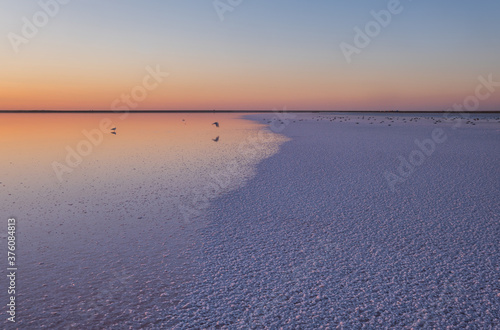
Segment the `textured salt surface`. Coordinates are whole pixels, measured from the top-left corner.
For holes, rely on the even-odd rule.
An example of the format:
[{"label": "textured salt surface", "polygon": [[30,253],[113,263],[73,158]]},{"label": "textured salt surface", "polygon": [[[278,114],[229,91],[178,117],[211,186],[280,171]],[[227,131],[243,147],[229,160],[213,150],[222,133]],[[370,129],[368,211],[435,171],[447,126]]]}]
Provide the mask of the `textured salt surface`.
[{"label": "textured salt surface", "polygon": [[[258,164],[257,175],[246,186],[216,200],[207,214],[208,226],[201,231],[203,272],[192,285],[187,296],[169,312],[163,325],[182,328],[233,327],[278,327],[309,328],[342,326],[346,328],[405,327],[443,328],[448,327],[496,328],[500,326],[500,205],[499,201],[500,119],[494,116],[452,121],[444,120],[438,115],[365,115],[297,115],[282,132],[293,140],[282,145],[280,153]],[[385,171],[396,172],[399,156],[407,157],[416,147],[413,140],[431,138],[433,128],[441,128],[448,137],[393,193],[384,176]],[[255,115],[253,119],[273,125],[270,116]]]},{"label": "textured salt surface", "polygon": [[[43,165],[62,156],[50,153],[65,148],[43,139],[32,149],[18,146],[16,139],[2,147],[2,154],[15,160],[1,166],[2,188],[7,194],[0,199],[2,218],[15,214],[19,219],[18,235],[21,270],[19,281],[19,328],[122,328],[126,327],[183,328],[280,326],[302,328],[343,326],[347,327],[460,327],[494,328],[499,326],[500,285],[499,246],[499,162],[500,119],[492,115],[449,121],[438,115],[337,115],[298,115],[289,122],[274,115],[256,115],[251,117],[291,138],[275,156],[265,160],[254,170],[254,164],[271,155],[283,139],[258,140],[259,126],[234,124],[234,131],[221,124],[219,142],[213,142],[214,130],[205,130],[205,118],[193,132],[181,133],[191,125],[189,117],[172,136],[159,118],[138,123],[135,119],[121,123],[116,140],[107,139],[63,184],[54,184]],[[399,156],[407,158],[417,148],[413,140],[431,139],[433,129],[442,128],[448,138],[392,192],[383,173],[398,173]],[[185,222],[173,210],[180,200],[191,206],[208,204],[193,202],[193,188],[213,187],[212,167],[225,174],[232,159],[240,166],[237,175],[215,179],[226,182],[216,194],[209,193],[210,208],[201,207],[202,216]],[[65,137],[81,129],[70,125],[61,136]],[[182,142],[191,135],[197,139]],[[3,290],[0,299],[6,302]]]}]

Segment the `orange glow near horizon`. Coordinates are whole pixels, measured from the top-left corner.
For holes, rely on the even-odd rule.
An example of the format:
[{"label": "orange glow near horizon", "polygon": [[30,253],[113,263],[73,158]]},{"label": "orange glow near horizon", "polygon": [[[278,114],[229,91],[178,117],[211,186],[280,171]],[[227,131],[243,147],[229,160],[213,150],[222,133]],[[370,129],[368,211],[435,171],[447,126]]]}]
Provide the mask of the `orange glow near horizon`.
[{"label": "orange glow near horizon", "polygon": [[[336,81],[318,86],[303,87],[298,85],[275,82],[260,84],[249,81],[244,84],[232,84],[225,82],[209,85],[186,81],[177,83],[171,80],[155,90],[148,92],[146,100],[131,103],[136,107],[120,102],[131,110],[259,110],[268,110],[285,107],[291,110],[313,110],[384,109],[419,110],[434,106],[436,110],[457,103],[461,103],[466,96],[473,94],[475,85],[443,88],[422,82],[414,82],[405,86],[394,83],[385,85],[372,81],[361,83],[345,81]],[[97,84],[90,81],[66,82],[55,79],[49,84],[33,78],[28,84],[14,81],[0,81],[0,110],[112,110],[112,102],[125,94],[130,94],[133,84],[126,86],[123,82],[103,81]],[[494,95],[483,104],[493,106],[500,103],[500,95]]]},{"label": "orange glow near horizon", "polygon": [[[297,67],[287,61],[266,63],[260,58],[254,64],[248,59],[240,66],[235,63],[201,58],[194,67],[189,59],[175,57],[165,60],[152,61],[160,64],[138,64],[133,55],[129,54],[115,61],[109,54],[99,59],[88,52],[67,54],[65,58],[34,56],[44,52],[40,51],[18,58],[0,54],[0,59],[5,65],[0,82],[0,110],[113,110],[113,104],[133,110],[271,110],[275,108],[294,110],[444,110],[454,104],[463,102],[464,98],[473,94],[478,83],[477,75],[457,71],[455,66],[443,67],[438,64],[407,66],[404,62],[378,65],[366,60],[352,66],[347,66],[340,60],[323,63],[304,64]],[[159,81],[147,80],[155,86],[148,91],[144,99],[133,99],[128,105],[121,101],[122,95],[128,95],[141,86],[149,73],[146,67],[157,68],[169,75]],[[500,103],[500,93],[496,93],[481,103],[481,109],[495,109]],[[442,74],[432,74],[433,70]]]}]

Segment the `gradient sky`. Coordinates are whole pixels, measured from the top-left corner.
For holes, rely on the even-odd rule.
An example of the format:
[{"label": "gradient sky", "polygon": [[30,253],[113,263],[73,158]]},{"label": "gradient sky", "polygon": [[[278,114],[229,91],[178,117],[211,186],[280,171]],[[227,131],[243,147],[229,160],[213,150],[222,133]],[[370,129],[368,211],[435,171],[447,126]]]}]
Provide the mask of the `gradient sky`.
[{"label": "gradient sky", "polygon": [[[9,38],[13,33],[22,37],[23,17],[31,21],[41,9],[37,1],[0,0],[0,110],[31,109],[111,109],[113,101],[140,85],[147,74],[146,67],[159,67],[170,75],[132,109],[186,109],[270,110],[274,108],[294,110],[444,110],[474,93],[479,77],[493,74],[494,81],[500,81],[500,0],[463,1],[401,0],[402,12],[392,17],[391,23],[372,39],[370,44],[352,57],[352,63],[348,64],[339,46],[343,42],[353,44],[356,26],[362,28],[373,19],[369,12],[386,9],[389,1],[277,0],[244,0],[220,19],[211,0],[73,0],[61,7],[58,13],[15,51]],[[500,89],[480,104],[480,110],[500,110],[500,93]]]}]

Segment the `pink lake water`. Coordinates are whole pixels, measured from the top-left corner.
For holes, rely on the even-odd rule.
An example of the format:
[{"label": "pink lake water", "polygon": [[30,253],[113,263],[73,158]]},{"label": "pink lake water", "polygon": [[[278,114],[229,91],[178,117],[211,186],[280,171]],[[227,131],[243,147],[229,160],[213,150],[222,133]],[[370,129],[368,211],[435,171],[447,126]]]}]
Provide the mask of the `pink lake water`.
[{"label": "pink lake water", "polygon": [[[184,285],[196,276],[196,266],[192,262],[198,241],[196,231],[203,226],[201,215],[211,200],[244,184],[253,174],[254,165],[277,151],[284,138],[267,130],[264,126],[232,114],[131,114],[124,118],[117,114],[2,114],[0,121],[0,213],[6,224],[9,216],[17,219],[17,297],[18,327],[69,327],[152,326],[162,320],[167,307],[175,303],[182,297]],[[0,299],[7,301],[7,293],[2,290]],[[6,244],[6,234],[0,240]]]}]

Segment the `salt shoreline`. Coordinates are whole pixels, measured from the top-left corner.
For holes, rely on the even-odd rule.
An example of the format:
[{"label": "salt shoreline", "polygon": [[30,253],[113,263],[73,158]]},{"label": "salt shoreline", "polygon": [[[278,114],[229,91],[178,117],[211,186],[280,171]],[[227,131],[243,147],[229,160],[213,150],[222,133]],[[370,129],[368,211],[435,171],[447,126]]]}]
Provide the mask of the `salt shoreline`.
[{"label": "salt shoreline", "polygon": [[[201,231],[203,272],[187,296],[168,317],[164,324],[180,327],[244,326],[329,327],[344,326],[348,328],[362,326],[403,327],[422,326],[427,327],[464,326],[495,327],[500,324],[500,262],[499,189],[500,173],[495,169],[500,160],[498,119],[462,125],[459,129],[452,129],[453,123],[429,119],[413,121],[397,119],[386,123],[385,114],[371,121],[354,117],[332,120],[333,115],[301,114],[292,119],[281,133],[290,138],[275,155],[257,165],[257,175],[244,187],[216,199],[207,212],[208,226]],[[414,139],[427,139],[437,126],[449,135],[447,141],[437,146],[432,154],[392,192],[383,173],[396,168],[398,157],[408,155],[415,148]],[[252,119],[268,124],[273,116],[257,114]]]}]

